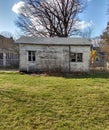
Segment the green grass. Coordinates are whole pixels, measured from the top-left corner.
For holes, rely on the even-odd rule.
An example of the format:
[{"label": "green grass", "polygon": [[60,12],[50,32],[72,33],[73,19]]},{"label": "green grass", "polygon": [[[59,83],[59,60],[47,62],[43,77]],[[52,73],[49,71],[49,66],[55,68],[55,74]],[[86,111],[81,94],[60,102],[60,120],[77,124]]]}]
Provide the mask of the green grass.
[{"label": "green grass", "polygon": [[15,72],[0,72],[0,130],[109,130],[109,74],[105,73],[93,74],[81,76],[68,76],[64,77],[48,76],[32,75],[22,74]]}]

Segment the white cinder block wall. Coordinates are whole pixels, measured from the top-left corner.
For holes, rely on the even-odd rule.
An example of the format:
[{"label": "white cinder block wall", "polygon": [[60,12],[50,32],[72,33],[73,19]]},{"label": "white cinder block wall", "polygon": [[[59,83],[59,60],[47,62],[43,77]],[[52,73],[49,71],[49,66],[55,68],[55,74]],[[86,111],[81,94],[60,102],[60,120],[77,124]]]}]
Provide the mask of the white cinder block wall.
[{"label": "white cinder block wall", "polygon": [[70,62],[70,71],[73,72],[80,72],[78,71],[82,72],[85,71],[83,72],[88,72],[90,67],[90,47],[88,46],[71,46],[71,52],[76,53],[83,53],[83,62]]},{"label": "white cinder block wall", "polygon": [[[89,70],[90,50],[90,46],[81,46],[65,45],[46,45],[28,44],[20,44],[20,71],[31,71],[35,72],[42,71],[46,71],[50,70],[54,71],[71,72],[80,72],[78,71],[84,72],[88,72]],[[83,53],[83,62],[70,62],[70,52],[77,53]],[[35,62],[29,62],[28,59],[28,51],[35,51],[35,54],[36,58]]]}]

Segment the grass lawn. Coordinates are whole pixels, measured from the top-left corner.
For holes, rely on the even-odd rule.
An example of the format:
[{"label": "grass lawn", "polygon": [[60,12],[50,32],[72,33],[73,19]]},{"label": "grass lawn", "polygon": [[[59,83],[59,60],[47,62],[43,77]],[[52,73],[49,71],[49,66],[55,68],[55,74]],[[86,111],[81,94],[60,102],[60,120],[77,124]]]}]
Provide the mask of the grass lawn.
[{"label": "grass lawn", "polygon": [[101,73],[97,74],[82,76],[74,76],[76,77],[71,76],[63,77],[50,76],[32,75],[22,74],[15,72],[0,72],[0,130],[109,130],[109,74],[105,73]]}]

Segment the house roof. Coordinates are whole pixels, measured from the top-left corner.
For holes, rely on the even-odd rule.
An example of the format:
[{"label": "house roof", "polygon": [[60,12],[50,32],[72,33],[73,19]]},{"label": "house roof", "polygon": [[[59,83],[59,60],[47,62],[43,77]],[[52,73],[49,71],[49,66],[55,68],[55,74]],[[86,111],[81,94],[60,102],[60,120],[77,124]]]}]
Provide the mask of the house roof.
[{"label": "house roof", "polygon": [[8,38],[1,35],[0,36],[0,51],[1,49],[8,50],[16,50],[18,47],[17,43],[16,45],[13,39],[12,38]]},{"label": "house roof", "polygon": [[24,37],[20,37],[20,38],[16,40],[16,43],[23,44],[31,44],[46,45],[85,45],[88,46],[86,45],[90,46],[90,41],[86,39],[82,38],[63,38],[55,37],[51,38],[45,37],[28,37],[22,36]]}]

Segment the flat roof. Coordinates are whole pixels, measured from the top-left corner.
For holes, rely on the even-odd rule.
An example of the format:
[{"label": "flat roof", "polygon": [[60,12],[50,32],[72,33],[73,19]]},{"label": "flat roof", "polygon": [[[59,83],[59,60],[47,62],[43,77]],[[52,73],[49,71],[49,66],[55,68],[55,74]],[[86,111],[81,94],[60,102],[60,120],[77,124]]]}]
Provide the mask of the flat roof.
[{"label": "flat roof", "polygon": [[23,36],[16,40],[16,43],[21,44],[31,44],[46,45],[83,45],[86,46],[84,45],[88,46],[86,45],[90,46],[91,45],[90,41],[84,38],[65,38],[55,37],[51,38],[50,36],[50,38],[46,37],[27,37]]}]

